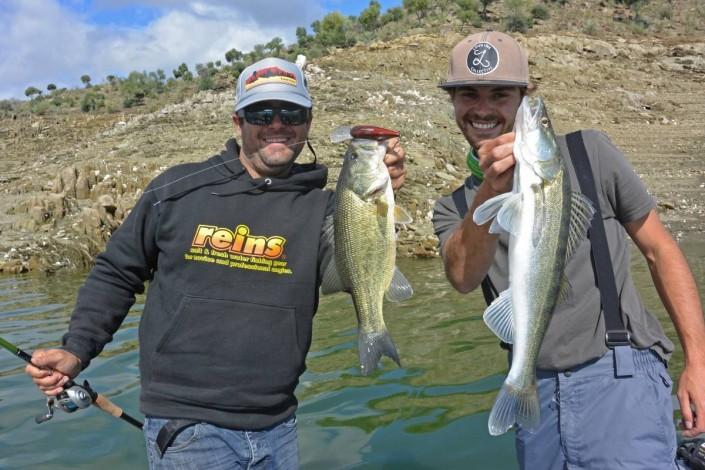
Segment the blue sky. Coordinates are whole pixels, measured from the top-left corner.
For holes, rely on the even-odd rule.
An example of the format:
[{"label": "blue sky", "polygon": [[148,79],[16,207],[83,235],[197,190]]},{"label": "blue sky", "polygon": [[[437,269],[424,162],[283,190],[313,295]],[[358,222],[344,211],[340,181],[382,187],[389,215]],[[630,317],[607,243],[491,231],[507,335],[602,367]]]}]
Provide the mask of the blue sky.
[{"label": "blue sky", "polygon": [[[368,0],[215,0],[0,0],[0,99],[24,98],[24,90],[30,85],[45,91],[48,83],[71,88],[81,86],[80,77],[84,74],[90,75],[94,83],[103,82],[107,75],[126,76],[131,70],[152,71],[161,68],[169,75],[183,61],[193,70],[195,64],[224,59],[224,53],[232,47],[248,52],[255,44],[268,42],[273,37],[279,36],[288,44],[294,42],[296,26],[305,26],[311,34],[310,24],[333,10],[348,15],[357,15],[370,4]],[[383,10],[402,4],[402,0],[379,0]]]}]

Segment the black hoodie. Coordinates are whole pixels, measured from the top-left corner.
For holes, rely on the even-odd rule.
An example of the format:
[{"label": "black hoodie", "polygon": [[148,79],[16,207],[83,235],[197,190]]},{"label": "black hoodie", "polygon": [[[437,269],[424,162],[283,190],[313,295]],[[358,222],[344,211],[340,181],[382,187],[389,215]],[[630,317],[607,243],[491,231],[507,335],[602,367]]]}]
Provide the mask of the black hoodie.
[{"label": "black hoodie", "polygon": [[320,260],[326,250],[320,244],[324,217],[331,212],[331,192],[323,189],[328,172],[320,165],[295,165],[290,178],[252,179],[239,162],[237,144],[231,139],[222,153],[200,163],[179,165],[154,179],[120,228],[114,233],[79,292],[69,331],[63,338],[64,348],[78,356],[85,366],[100,353],[120,325],[134,301],[134,294],[143,292],[145,280],[151,281],[139,330],[142,412],[148,416],[195,419],[234,429],[262,429],[282,421],[295,411],[297,403],[294,393],[311,341],[312,319],[317,308]]}]

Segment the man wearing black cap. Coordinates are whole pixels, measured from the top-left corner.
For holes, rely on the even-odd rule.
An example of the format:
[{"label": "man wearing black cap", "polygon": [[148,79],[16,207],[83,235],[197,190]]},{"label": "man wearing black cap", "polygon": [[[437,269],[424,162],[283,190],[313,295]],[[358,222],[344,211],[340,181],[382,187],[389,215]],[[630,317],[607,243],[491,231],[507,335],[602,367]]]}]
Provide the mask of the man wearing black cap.
[{"label": "man wearing black cap", "polygon": [[[685,353],[685,366],[678,388],[686,437],[705,432],[705,324],[696,285],[682,252],[658,219],[654,201],[620,152],[602,132],[582,131],[583,137],[601,211],[608,251],[596,249],[592,240],[593,258],[603,257],[614,273],[616,315],[625,326],[622,341],[615,342],[606,327],[602,274],[592,270],[591,240],[583,241],[565,267],[567,291],[554,309],[538,355],[537,382],[541,421],[534,430],[517,425],[516,444],[518,461],[522,469],[675,469],[675,433],[671,400],[672,383],[665,366],[674,348],[655,318],[643,306],[629,274],[629,245],[624,232],[629,235],[648,261],[657,290],[677,330]],[[471,147],[467,160],[471,175],[453,195],[439,199],[434,209],[434,227],[439,238],[447,278],[458,291],[465,293],[481,286],[488,303],[509,287],[508,236],[489,233],[489,223],[480,227],[473,222],[473,211],[485,201],[511,190],[515,162],[513,153],[515,116],[523,96],[531,91],[526,52],[512,37],[499,32],[483,32],[466,37],[452,50],[447,79],[440,86],[449,92],[457,123]],[[572,189],[583,188],[573,167],[565,136],[558,136],[558,146],[570,170]]]},{"label": "man wearing black cap", "polygon": [[[322,235],[332,220],[332,192],[324,190],[328,170],[320,165],[294,163],[307,141],[312,118],[312,103],[302,70],[296,64],[270,57],[247,67],[238,78],[234,120],[242,145],[231,139],[223,152],[205,161],[173,167],[154,179],[121,227],[114,233],[79,293],[62,349],[36,350],[27,371],[45,394],[56,395],[69,378],[77,376],[112,338],[134,301],[134,294],[143,292],[145,280],[150,283],[139,331],[140,348],[141,410],[146,416],[144,429],[151,468],[268,469],[297,469],[298,463],[294,391],[305,368],[305,358],[311,343],[312,321],[317,308],[320,277],[332,255],[332,241]],[[404,181],[404,151],[395,139],[389,139],[385,160],[395,189]]]}]

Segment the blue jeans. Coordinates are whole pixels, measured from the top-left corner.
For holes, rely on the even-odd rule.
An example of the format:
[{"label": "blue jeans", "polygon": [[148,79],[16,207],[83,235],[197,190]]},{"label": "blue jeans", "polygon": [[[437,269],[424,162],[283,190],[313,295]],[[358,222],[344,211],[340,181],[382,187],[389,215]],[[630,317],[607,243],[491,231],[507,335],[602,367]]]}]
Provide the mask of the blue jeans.
[{"label": "blue jeans", "polygon": [[161,457],[155,440],[161,428],[169,420],[146,417],[144,427],[150,470],[203,470],[207,469],[218,470],[223,469],[299,470],[299,461],[296,425],[296,417],[293,416],[283,422],[268,429],[255,431],[232,430],[205,423],[199,423],[189,427],[180,432]]},{"label": "blue jeans", "polygon": [[540,427],[533,434],[518,427],[516,434],[516,449],[520,468],[530,470],[616,469],[641,470],[671,470],[679,468],[675,464],[676,439],[672,405],[672,382],[664,363],[650,350],[633,350],[634,376],[615,378],[612,350],[597,361],[579,366],[569,371],[537,371],[541,418]]}]

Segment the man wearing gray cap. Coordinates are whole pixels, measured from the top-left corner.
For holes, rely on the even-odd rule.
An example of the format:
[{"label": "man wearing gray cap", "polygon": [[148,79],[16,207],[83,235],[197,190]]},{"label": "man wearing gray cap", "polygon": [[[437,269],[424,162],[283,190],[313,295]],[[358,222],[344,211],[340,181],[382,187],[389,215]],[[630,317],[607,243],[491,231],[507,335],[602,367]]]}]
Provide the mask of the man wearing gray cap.
[{"label": "man wearing gray cap", "polygon": [[[312,119],[312,102],[302,70],[294,63],[270,57],[247,67],[239,77],[233,120],[242,145],[230,138],[222,152],[204,161],[172,167],[153,180],[120,228],[114,233],[80,291],[62,349],[36,350],[27,372],[46,395],[57,395],[68,379],[77,376],[111,339],[147,280],[150,284],[139,328],[141,410],[146,416],[144,430],[151,469],[295,469],[299,467],[296,422],[297,399],[294,394],[311,342],[313,317],[317,308],[320,277],[334,252],[325,227],[332,223],[332,192],[325,190],[327,169],[318,163],[295,163],[306,142]],[[404,181],[404,151],[395,139],[389,140],[385,160],[395,189]]]},{"label": "man wearing gray cap", "polygon": [[[685,437],[705,432],[705,324],[697,288],[681,250],[659,220],[653,199],[621,153],[602,132],[582,131],[586,158],[579,161],[572,136],[570,153],[565,135],[557,137],[559,149],[569,169],[572,189],[590,195],[590,183],[601,212],[592,221],[589,240],[583,240],[565,266],[566,291],[555,306],[537,356],[537,395],[533,395],[541,418],[532,424],[531,408],[512,408],[507,427],[515,423],[517,456],[521,469],[675,469],[676,442],[671,400],[672,383],[665,366],[674,348],[656,319],[643,306],[630,275],[628,234],[648,261],[657,291],[677,330],[685,355],[685,366],[678,385]],[[475,208],[497,195],[511,191],[514,172],[514,120],[523,97],[533,91],[529,79],[527,53],[512,37],[498,32],[482,32],[463,39],[452,51],[447,79],[439,85],[449,93],[457,124],[471,147],[467,158],[470,174],[462,187],[435,203],[433,223],[440,242],[446,275],[454,288],[465,294],[480,286],[488,304],[509,288],[509,235],[490,233],[490,224],[478,226],[472,221]],[[610,282],[604,282],[606,271],[614,275]],[[524,279],[512,279],[519,289]],[[599,236],[597,226],[604,228],[605,236]],[[494,434],[507,430],[491,428]]]}]

